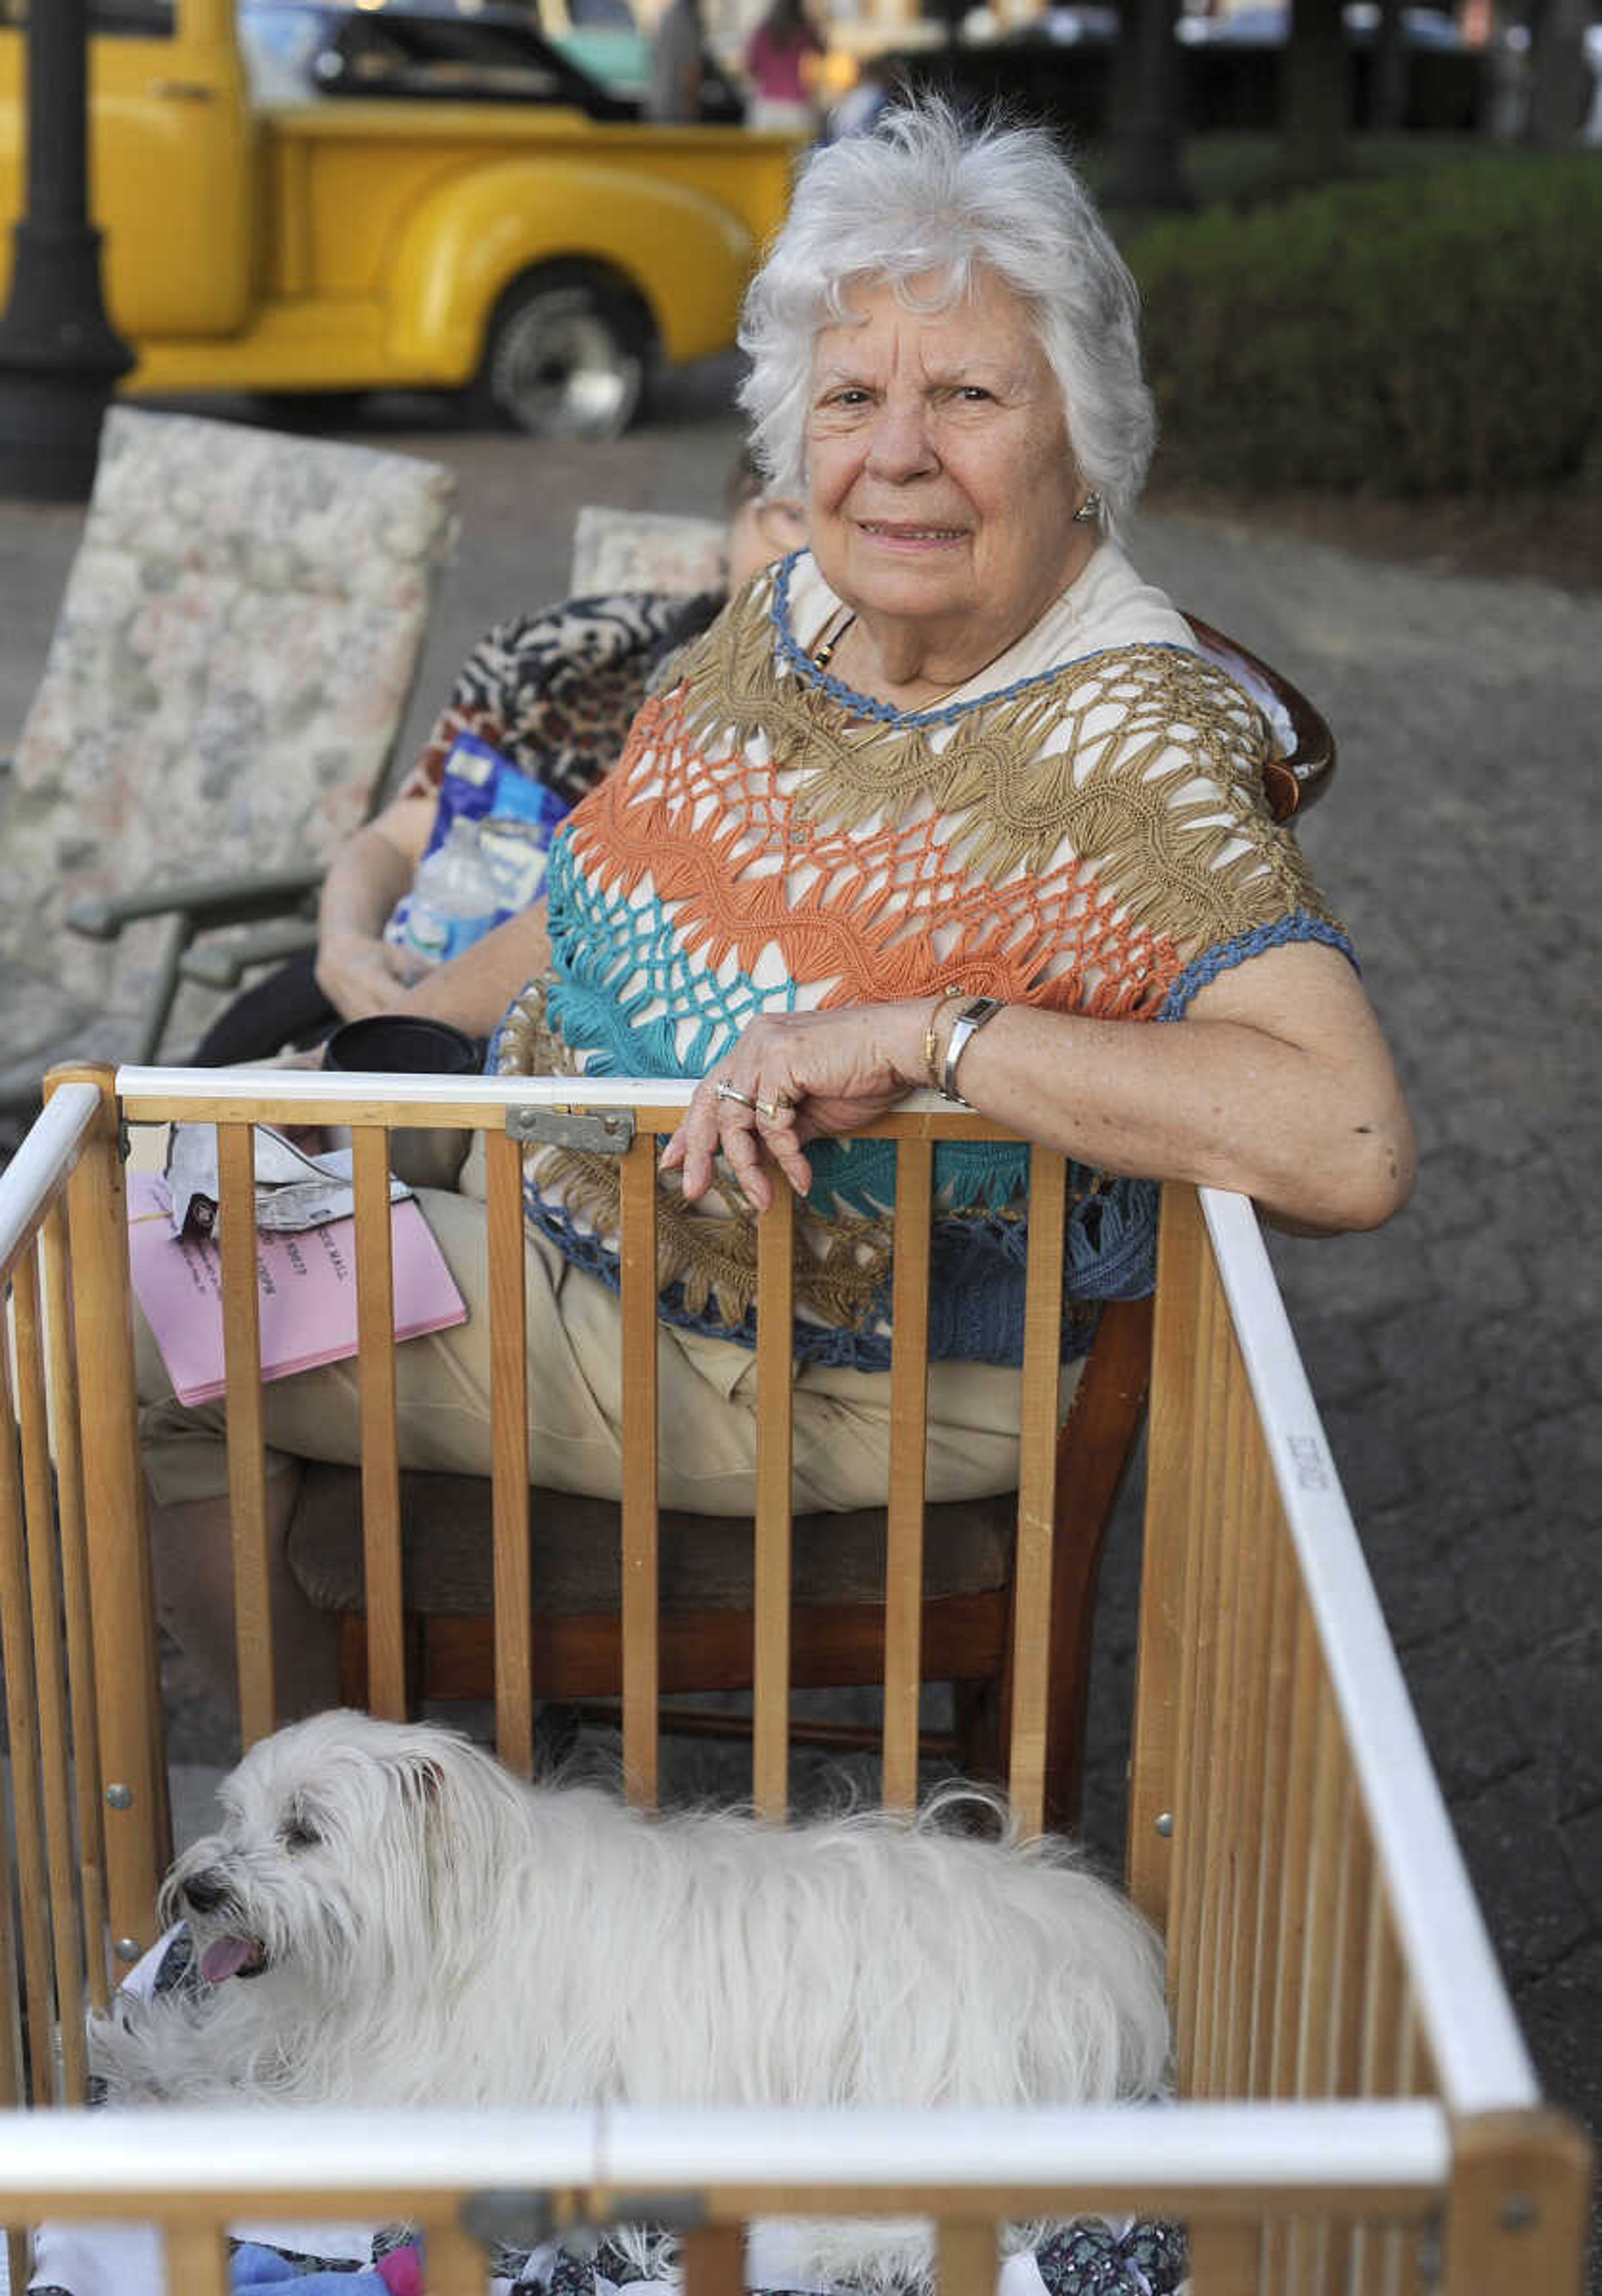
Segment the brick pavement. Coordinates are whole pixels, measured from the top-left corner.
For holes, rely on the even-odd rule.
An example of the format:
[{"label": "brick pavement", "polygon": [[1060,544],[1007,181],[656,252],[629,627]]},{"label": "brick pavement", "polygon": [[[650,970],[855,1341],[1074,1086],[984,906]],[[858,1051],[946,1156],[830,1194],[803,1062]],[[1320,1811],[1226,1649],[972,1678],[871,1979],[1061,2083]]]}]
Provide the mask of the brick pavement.
[{"label": "brick pavement", "polygon": [[[1602,1465],[1602,1339],[1596,1310],[1602,1225],[1592,1168],[1599,1138],[1594,833],[1582,815],[1602,699],[1602,603],[1528,581],[1433,576],[1218,520],[1151,515],[1132,538],[1143,570],[1302,682],[1338,729],[1342,770],[1304,835],[1314,865],[1351,928],[1411,1092],[1424,1155],[1416,1202],[1379,1236],[1275,1245],[1280,1276],[1407,1677],[1503,1964],[1549,2095],[1602,2131],[1602,1751],[1597,1489]],[[715,386],[681,394],[669,420],[596,456],[560,455],[519,442],[398,430],[383,441],[449,460],[463,487],[464,550],[440,600],[412,721],[419,731],[468,643],[494,615],[561,592],[574,509],[584,499],[698,510],[715,500],[735,437]],[[75,530],[73,515],[0,504],[0,749],[21,716]],[[1119,1838],[1138,1528],[1131,1494],[1110,1540],[1098,1631],[1088,1828],[1105,1846]],[[187,1751],[208,1751],[205,1717],[191,1712]]]}]

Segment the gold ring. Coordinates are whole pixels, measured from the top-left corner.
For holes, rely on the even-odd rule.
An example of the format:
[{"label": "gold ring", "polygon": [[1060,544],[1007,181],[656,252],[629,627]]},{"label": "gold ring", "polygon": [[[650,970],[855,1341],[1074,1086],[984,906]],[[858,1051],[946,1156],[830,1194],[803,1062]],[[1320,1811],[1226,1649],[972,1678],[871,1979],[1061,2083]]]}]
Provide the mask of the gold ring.
[{"label": "gold ring", "polygon": [[727,1082],[720,1080],[715,1087],[716,1096],[720,1100],[733,1101],[754,1111],[763,1109],[763,1103],[747,1095]]},{"label": "gold ring", "polygon": [[771,1122],[792,1113],[793,1103],[782,1095],[770,1102],[758,1098],[752,1103],[758,1113]]}]

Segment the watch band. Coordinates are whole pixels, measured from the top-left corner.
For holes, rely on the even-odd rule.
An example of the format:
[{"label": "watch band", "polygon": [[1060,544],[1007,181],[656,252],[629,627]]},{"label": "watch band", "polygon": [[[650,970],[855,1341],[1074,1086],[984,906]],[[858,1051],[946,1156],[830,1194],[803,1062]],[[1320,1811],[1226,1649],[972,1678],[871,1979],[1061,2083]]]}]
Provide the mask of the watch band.
[{"label": "watch band", "polygon": [[1000,1011],[1005,1009],[1004,1000],[991,997],[979,997],[962,1008],[955,1021],[947,1043],[940,1087],[944,1097],[960,1105],[966,1105],[957,1088],[956,1078],[958,1062],[972,1037]]}]

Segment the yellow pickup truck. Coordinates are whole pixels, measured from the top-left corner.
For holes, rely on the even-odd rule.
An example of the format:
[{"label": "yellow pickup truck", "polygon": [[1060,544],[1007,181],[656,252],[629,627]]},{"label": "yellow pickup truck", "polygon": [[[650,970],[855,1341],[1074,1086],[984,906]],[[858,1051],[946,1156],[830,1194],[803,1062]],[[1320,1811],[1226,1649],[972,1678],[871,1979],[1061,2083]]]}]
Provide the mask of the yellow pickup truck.
[{"label": "yellow pickup truck", "polygon": [[[614,436],[632,417],[654,362],[688,361],[731,344],[743,284],[786,198],[794,139],[731,126],[643,126],[602,94],[586,109],[584,77],[555,52],[475,85],[398,68],[386,84],[382,63],[418,37],[397,13],[381,50],[369,40],[346,78],[320,53],[316,82],[281,102],[263,96],[242,52],[235,0],[90,0],[91,161],[93,211],[105,235],[105,296],[113,322],[138,355],[124,389],[131,393],[324,392],[398,387],[462,390],[474,414],[553,436]],[[0,0],[0,226],[18,213],[25,61],[16,0]],[[0,228],[0,294],[6,288],[12,235]]]}]

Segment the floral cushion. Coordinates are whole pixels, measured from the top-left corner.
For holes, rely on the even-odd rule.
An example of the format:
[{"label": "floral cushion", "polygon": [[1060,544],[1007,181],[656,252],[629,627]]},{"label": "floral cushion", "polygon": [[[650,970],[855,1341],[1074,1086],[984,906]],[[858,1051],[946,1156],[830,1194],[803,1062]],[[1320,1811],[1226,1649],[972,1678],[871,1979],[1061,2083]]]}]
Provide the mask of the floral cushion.
[{"label": "floral cushion", "polygon": [[407,456],[205,420],[114,407],[104,421],[96,483],[37,693],[0,793],[0,1086],[33,1081],[53,1057],[126,1055],[159,962],[166,922],[140,923],[110,946],[83,940],[61,922],[73,900],[197,878],[277,870],[325,861],[362,819],[384,772],[429,617],[432,573],[454,541],[453,478],[444,467]]},{"label": "floral cushion", "polygon": [[720,520],[584,505],[578,512],[569,591],[575,596],[619,592],[656,591],[686,597],[724,588],[726,527]]}]

